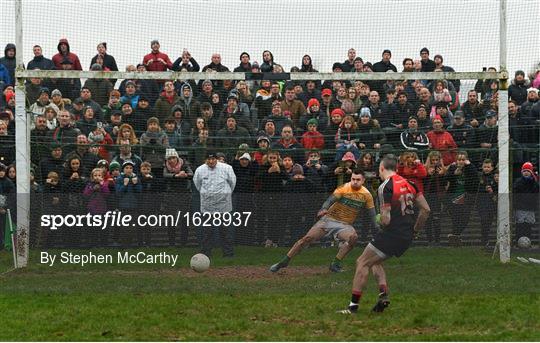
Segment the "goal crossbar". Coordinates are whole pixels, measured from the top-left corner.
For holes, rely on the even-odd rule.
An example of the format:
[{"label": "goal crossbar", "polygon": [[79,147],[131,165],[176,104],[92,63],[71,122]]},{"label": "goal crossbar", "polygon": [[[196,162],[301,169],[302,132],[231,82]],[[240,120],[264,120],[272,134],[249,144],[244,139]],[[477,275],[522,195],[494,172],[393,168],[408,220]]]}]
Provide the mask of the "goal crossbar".
[{"label": "goal crossbar", "polygon": [[54,79],[61,78],[106,79],[132,79],[173,80],[287,80],[299,81],[306,80],[364,80],[368,81],[405,80],[463,80],[496,79],[504,80],[508,79],[508,74],[506,71],[498,72],[410,72],[388,73],[369,72],[365,73],[350,72],[334,73],[305,73],[301,72],[297,73],[255,73],[233,72],[175,72],[171,71],[161,72],[142,72],[84,71],[62,70],[16,70],[16,78],[50,78]]}]

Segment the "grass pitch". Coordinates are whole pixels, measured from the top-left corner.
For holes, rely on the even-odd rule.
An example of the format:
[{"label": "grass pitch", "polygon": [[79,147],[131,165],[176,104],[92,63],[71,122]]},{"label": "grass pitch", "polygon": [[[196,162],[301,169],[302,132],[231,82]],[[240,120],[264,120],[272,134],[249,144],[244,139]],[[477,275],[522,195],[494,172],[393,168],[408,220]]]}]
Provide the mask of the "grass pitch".
[{"label": "grass pitch", "polygon": [[[198,275],[186,268],[195,249],[164,249],[180,256],[180,267],[173,268],[160,265],[88,265],[83,268],[66,265],[50,267],[37,264],[39,252],[34,250],[30,267],[25,270],[6,273],[0,276],[0,341],[48,340],[73,341],[127,340],[136,341],[190,340],[199,341],[271,340],[275,341],[336,340],[415,340],[445,340],[540,341],[540,266],[515,262],[503,265],[479,248],[412,248],[401,258],[386,262],[391,300],[391,306],[382,314],[369,313],[378,293],[372,277],[357,316],[345,316],[334,313],[348,305],[355,258],[361,253],[361,248],[355,249],[346,261],[346,273],[331,274],[326,268],[336,252],[333,248],[309,248],[291,263],[291,267],[275,275],[266,270],[285,253],[286,249],[238,248],[234,259],[222,259],[216,250],[210,271]],[[10,268],[11,256],[3,250],[0,254],[0,268],[4,272]],[[163,249],[145,249],[144,251],[157,253]],[[538,258],[538,254],[518,254]]]}]

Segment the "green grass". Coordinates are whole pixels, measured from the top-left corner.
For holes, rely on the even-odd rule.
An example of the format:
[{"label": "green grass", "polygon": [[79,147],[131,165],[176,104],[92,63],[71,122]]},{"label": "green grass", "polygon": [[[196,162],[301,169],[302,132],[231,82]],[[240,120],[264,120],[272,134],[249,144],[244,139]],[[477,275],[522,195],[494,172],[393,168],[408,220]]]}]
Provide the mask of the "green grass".
[{"label": "green grass", "polygon": [[[240,248],[235,259],[221,259],[217,250],[210,272],[196,275],[186,269],[194,249],[166,250],[180,254],[180,267],[172,268],[161,265],[89,265],[83,268],[64,265],[49,267],[38,264],[39,252],[34,250],[29,268],[3,274],[0,278],[0,340],[30,340],[91,341],[196,340],[224,341],[249,340],[299,341],[314,340],[373,340],[441,341],[456,340],[525,341],[540,340],[540,266],[513,262],[503,265],[478,248],[412,248],[401,258],[386,262],[392,304],[383,314],[375,315],[369,312],[378,292],[372,279],[362,301],[360,312],[354,316],[341,316],[334,313],[348,304],[355,257],[359,255],[360,249],[354,251],[346,262],[347,272],[335,275],[324,270],[335,253],[334,249],[311,248],[299,255],[286,274],[272,275],[264,270],[284,254],[285,249]],[[3,250],[0,254],[0,271],[8,271],[12,257]],[[244,266],[242,277],[236,276],[231,266]],[[163,250],[147,249],[155,252]]]}]

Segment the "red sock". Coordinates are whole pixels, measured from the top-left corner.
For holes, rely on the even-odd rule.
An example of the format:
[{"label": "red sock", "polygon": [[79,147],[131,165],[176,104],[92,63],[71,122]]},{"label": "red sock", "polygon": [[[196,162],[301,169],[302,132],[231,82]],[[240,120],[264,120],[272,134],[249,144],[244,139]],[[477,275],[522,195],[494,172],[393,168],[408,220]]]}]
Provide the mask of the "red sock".
[{"label": "red sock", "polygon": [[384,293],[388,293],[388,288],[386,284],[380,284],[379,287],[379,292]]},{"label": "red sock", "polygon": [[353,290],[352,292],[351,303],[358,304],[360,299],[362,295],[362,291],[355,291]]}]

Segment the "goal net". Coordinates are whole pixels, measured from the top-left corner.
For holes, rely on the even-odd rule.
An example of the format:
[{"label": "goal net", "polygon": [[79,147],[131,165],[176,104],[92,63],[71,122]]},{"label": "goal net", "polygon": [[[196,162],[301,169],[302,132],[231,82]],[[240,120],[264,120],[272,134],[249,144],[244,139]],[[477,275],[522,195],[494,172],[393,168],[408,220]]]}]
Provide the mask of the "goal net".
[{"label": "goal net", "polygon": [[[498,1],[451,1],[428,7],[416,1],[373,1],[335,5],[321,1],[154,2],[62,2],[57,7],[63,24],[52,25],[44,13],[51,10],[48,2],[22,3],[23,47],[17,47],[27,70],[21,71],[30,144],[30,245],[36,248],[148,247],[157,246],[234,246],[289,247],[315,223],[322,204],[335,189],[348,182],[356,166],[364,172],[366,188],[376,200],[380,181],[378,163],[386,153],[399,157],[398,173],[414,182],[426,197],[432,210],[427,226],[415,244],[432,246],[445,245],[493,246],[497,239],[498,202],[510,194],[500,194],[498,169],[507,168],[510,181],[521,179],[525,161],[531,161],[533,177],[538,164],[539,124],[533,107],[539,96],[532,83],[539,83],[537,53],[540,45],[535,31],[523,31],[520,22],[534,22],[538,2],[510,1],[507,10],[507,57],[505,74],[500,71]],[[14,74],[3,79],[1,156],[7,178],[16,179]],[[514,210],[507,212],[516,238],[526,234],[537,244],[538,234],[533,219],[538,215],[537,196],[524,190],[513,201]],[[363,208],[353,224],[364,244],[376,234]],[[3,189],[1,208],[10,208],[13,219],[17,216],[17,197]],[[0,24],[6,43],[15,41],[13,15]],[[510,137],[501,142],[498,137],[501,112],[508,118]],[[217,177],[206,166],[210,155],[221,162]],[[511,85],[509,106],[501,111],[499,97]],[[503,144],[511,151],[501,167],[498,149]],[[333,246],[335,237],[328,236],[317,243]],[[2,5],[8,13],[15,13],[13,0]],[[228,215],[212,215],[213,208]]]}]

